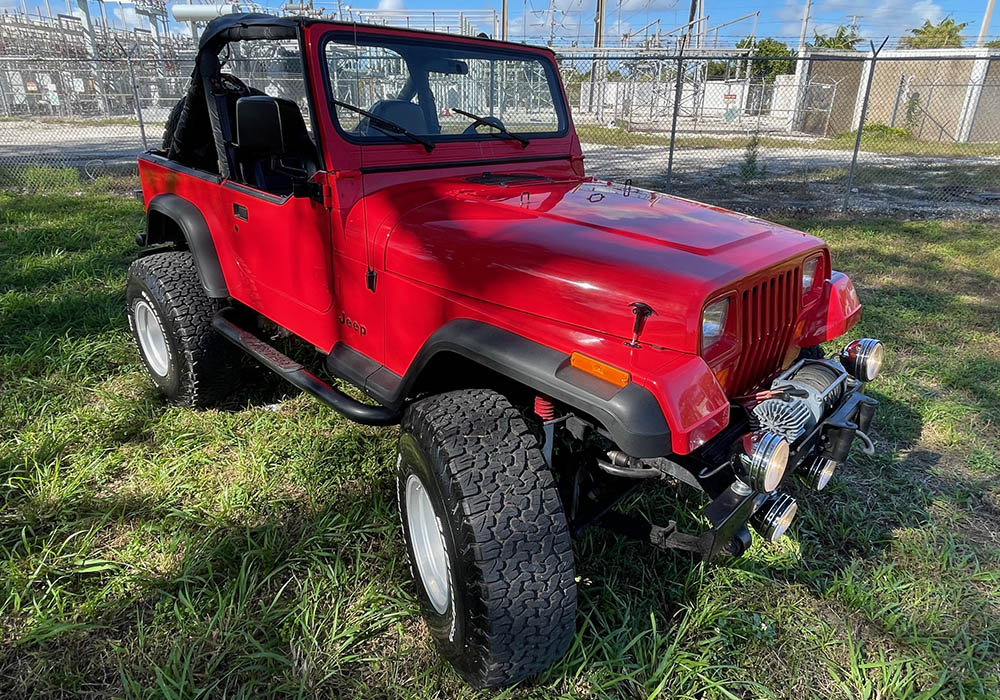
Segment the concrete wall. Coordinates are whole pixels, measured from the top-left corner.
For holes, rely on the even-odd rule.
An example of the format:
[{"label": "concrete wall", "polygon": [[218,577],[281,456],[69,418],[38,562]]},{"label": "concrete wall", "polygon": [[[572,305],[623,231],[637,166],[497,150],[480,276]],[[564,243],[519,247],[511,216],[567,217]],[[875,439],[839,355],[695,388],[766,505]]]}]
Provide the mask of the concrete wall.
[{"label": "concrete wall", "polygon": [[[876,62],[866,124],[880,123],[910,128],[915,139],[931,141],[950,141],[958,139],[966,96],[970,86],[974,60],[939,61],[894,60]],[[907,102],[914,104],[911,122],[906,122]],[[899,92],[898,106],[894,123],[891,115],[897,98]]]},{"label": "concrete wall", "polygon": [[[927,141],[967,141],[1000,140],[1000,68],[990,70],[984,83],[983,62],[993,55],[992,63],[1000,59],[1000,52],[974,48],[960,49],[900,50],[883,51],[876,62],[868,110],[864,121],[867,125],[878,123],[911,129],[915,138]],[[857,129],[868,66],[868,53],[820,50],[811,55],[825,58],[809,61],[809,81],[838,84],[828,135],[833,136]],[[820,133],[808,118],[798,128],[809,133]]]},{"label": "concrete wall", "polygon": [[[809,82],[813,82],[836,85],[827,132],[827,136],[834,136],[851,130],[858,93],[863,71],[864,63],[857,61],[818,60],[810,62],[808,73]],[[818,135],[823,133],[822,125],[815,119],[810,118],[800,129]]]},{"label": "concrete wall", "polygon": [[1000,141],[1000,60],[990,60],[985,79],[979,98],[969,136],[969,141],[977,142]]}]

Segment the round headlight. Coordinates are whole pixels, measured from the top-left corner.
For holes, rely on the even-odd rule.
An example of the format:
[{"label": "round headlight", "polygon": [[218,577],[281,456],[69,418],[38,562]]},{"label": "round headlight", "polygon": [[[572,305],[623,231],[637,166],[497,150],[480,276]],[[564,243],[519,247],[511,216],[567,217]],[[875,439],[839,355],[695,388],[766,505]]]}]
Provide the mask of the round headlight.
[{"label": "round headlight", "polygon": [[882,343],[876,339],[864,338],[850,342],[841,352],[840,357],[841,363],[850,374],[859,380],[865,382],[870,382],[877,376],[882,366],[884,355],[884,349]]},{"label": "round headlight", "polygon": [[774,490],[780,482],[783,476],[787,465],[789,454],[789,446],[784,437],[770,432],[765,432],[754,438],[752,451],[745,462],[747,475],[747,483],[757,491],[770,492]]},{"label": "round headlight", "polygon": [[798,468],[798,473],[802,481],[808,486],[818,491],[822,491],[831,479],[838,464],[836,461],[823,457],[816,457],[803,468]]},{"label": "round headlight", "polygon": [[777,493],[753,515],[751,523],[757,531],[769,541],[774,542],[786,533],[797,513],[797,501],[787,494]]}]

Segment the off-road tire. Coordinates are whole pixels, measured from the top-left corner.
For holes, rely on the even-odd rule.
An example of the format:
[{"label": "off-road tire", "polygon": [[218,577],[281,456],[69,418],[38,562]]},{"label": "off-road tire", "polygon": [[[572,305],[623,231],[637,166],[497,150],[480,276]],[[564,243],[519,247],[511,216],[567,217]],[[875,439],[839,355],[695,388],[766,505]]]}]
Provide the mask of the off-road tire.
[{"label": "off-road tire", "polygon": [[[565,653],[574,636],[576,605],[575,573],[570,532],[554,479],[524,418],[501,394],[487,390],[459,390],[431,397],[411,404],[403,418],[397,465],[397,484],[400,512],[410,563],[424,617],[438,648],[465,680],[476,687],[508,686],[546,669]],[[443,614],[434,609],[416,566],[404,492],[409,478],[415,474],[428,493],[449,557],[450,600]]]},{"label": "off-road tire", "polygon": [[180,98],[170,110],[163,134],[161,147],[163,151],[169,151],[173,138],[174,133],[186,100],[186,96]]},{"label": "off-road tire", "polygon": [[[191,407],[205,407],[216,403],[227,396],[234,386],[240,365],[239,351],[213,330],[212,319],[221,306],[220,302],[207,296],[197,274],[192,254],[186,250],[153,254],[136,260],[128,270],[126,292],[128,318],[133,338],[154,385],[172,404]],[[165,374],[158,373],[144,351],[137,332],[136,309],[143,302],[151,309],[166,341],[167,369]]]}]

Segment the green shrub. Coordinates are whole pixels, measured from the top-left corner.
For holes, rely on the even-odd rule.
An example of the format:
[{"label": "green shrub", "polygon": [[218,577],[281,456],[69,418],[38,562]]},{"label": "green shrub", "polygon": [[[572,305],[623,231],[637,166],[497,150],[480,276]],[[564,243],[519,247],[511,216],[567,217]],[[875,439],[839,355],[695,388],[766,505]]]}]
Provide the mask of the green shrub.
[{"label": "green shrub", "polygon": [[877,122],[868,124],[863,127],[863,134],[882,137],[901,138],[911,138],[911,133],[909,129],[901,127],[893,127],[883,123]]},{"label": "green shrub", "polygon": [[760,143],[760,138],[759,133],[754,132],[747,143],[744,154],[744,158],[739,167],[739,173],[741,178],[746,182],[754,180],[760,177],[763,173],[763,169],[758,162]]}]

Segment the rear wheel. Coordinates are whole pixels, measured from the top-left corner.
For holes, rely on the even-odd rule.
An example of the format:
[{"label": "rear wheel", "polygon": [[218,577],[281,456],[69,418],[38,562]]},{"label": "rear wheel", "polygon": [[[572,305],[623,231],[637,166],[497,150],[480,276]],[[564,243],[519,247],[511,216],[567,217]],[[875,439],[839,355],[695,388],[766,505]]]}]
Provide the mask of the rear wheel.
[{"label": "rear wheel", "polygon": [[203,407],[217,402],[229,394],[236,381],[241,358],[237,349],[216,333],[212,326],[213,316],[220,307],[219,302],[207,296],[199,280],[192,255],[187,250],[154,254],[136,260],[128,269],[126,293],[127,309],[132,334],[153,383],[170,402],[178,405]]},{"label": "rear wheel", "polygon": [[424,616],[437,646],[464,679],[477,687],[495,687],[512,684],[547,668],[567,651],[575,630],[576,592],[571,538],[559,495],[532,432],[518,411],[499,393],[483,390],[461,390],[415,402],[405,414],[399,443],[397,480],[400,512],[411,566]]}]

